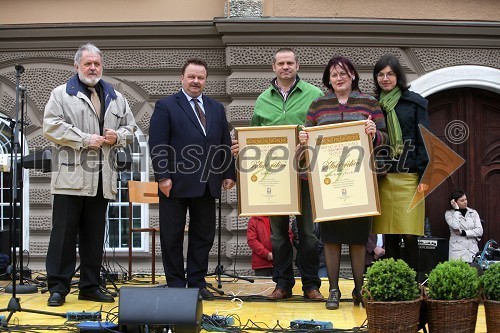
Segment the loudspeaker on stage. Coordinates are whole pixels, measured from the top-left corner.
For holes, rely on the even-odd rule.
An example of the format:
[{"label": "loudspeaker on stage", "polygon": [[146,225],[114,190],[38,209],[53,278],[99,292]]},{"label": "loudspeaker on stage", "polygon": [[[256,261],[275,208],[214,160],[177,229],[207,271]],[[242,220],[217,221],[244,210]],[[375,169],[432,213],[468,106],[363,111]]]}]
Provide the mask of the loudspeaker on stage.
[{"label": "loudspeaker on stage", "polygon": [[7,255],[10,257],[9,236],[9,230],[0,230],[0,253]]},{"label": "loudspeaker on stage", "polygon": [[139,287],[121,287],[119,293],[119,324],[121,332],[136,333],[143,332],[141,328],[146,325],[167,327],[176,333],[188,333],[199,332],[201,328],[203,310],[202,309],[202,300],[199,289],[195,288]]},{"label": "loudspeaker on stage", "polygon": [[425,281],[427,277],[425,276],[435,267],[440,263],[448,260],[449,244],[448,240],[444,238],[430,237],[419,237],[418,240],[419,253],[418,274],[418,281],[421,283]]},{"label": "loudspeaker on stage", "polygon": [[7,268],[10,263],[10,253],[11,251],[9,247],[9,231],[7,230],[0,230],[0,280],[9,280],[10,278],[8,273],[7,275]]}]

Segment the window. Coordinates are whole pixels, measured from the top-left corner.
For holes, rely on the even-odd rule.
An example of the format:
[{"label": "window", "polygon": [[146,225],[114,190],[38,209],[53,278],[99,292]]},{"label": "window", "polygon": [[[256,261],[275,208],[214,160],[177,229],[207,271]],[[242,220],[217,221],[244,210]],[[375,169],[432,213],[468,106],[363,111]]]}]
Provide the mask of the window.
[{"label": "window", "polygon": [[[117,185],[118,191],[116,202],[109,202],[108,209],[107,232],[105,242],[106,252],[123,252],[128,251],[128,220],[129,214],[128,191],[128,180],[148,181],[149,171],[149,153],[145,136],[138,130],[132,144],[124,148],[132,160],[131,167],[119,172]],[[134,204],[132,213],[133,217],[133,228],[149,227],[149,205],[145,204]],[[134,251],[149,251],[149,239],[147,233],[134,233],[133,238],[133,247]]]}]

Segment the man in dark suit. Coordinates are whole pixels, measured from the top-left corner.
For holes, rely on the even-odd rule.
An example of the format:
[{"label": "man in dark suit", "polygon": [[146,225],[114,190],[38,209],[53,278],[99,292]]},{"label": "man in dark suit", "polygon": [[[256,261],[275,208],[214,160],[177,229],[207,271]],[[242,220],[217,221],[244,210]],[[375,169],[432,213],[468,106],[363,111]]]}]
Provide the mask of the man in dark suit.
[{"label": "man in dark suit", "polygon": [[[213,294],[206,288],[205,277],[207,273],[209,252],[213,244],[215,234],[216,214],[215,199],[220,197],[222,185],[226,190],[233,187],[236,179],[234,161],[230,151],[231,139],[224,108],[222,104],[202,94],[208,73],[205,61],[196,58],[187,60],[182,69],[181,79],[182,89],[177,93],[158,100],[150,122],[149,143],[155,178],[159,185],[159,195],[160,231],[162,258],[168,287],[178,287],[199,288],[204,299],[213,298]],[[190,218],[188,236],[187,265],[184,269],[183,244],[186,216],[188,209]]]}]

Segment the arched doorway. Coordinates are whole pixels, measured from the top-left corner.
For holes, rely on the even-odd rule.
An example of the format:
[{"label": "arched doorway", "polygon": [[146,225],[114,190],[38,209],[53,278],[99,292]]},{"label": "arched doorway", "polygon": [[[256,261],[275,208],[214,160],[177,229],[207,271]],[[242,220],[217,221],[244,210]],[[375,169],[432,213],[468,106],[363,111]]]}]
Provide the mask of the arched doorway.
[{"label": "arched doorway", "polygon": [[[500,212],[500,200],[497,192],[500,187],[500,95],[489,91],[472,88],[458,88],[440,92],[428,97],[431,126],[431,131],[456,152],[465,159],[465,163],[447,180],[436,189],[427,199],[426,206],[434,234],[444,237],[449,237],[449,230],[444,220],[444,211],[449,208],[448,195],[454,189],[459,188],[465,191],[469,199],[469,206],[476,209],[485,222],[483,239],[500,239],[500,224],[496,222]],[[445,129],[448,124],[456,120],[463,121],[466,126],[464,134],[468,133],[468,138],[459,144],[450,144],[446,137]]]},{"label": "arched doorway", "polygon": [[[476,209],[484,221],[484,233],[483,240],[493,239],[500,240],[500,225],[497,221],[500,211],[500,200],[495,190],[500,187],[500,70],[477,66],[458,66],[441,70],[422,76],[412,84],[412,90],[419,92],[429,100],[430,130],[435,135],[452,149],[465,159],[465,163],[449,178],[434,191],[426,200],[426,211],[431,223],[433,236],[449,238],[449,230],[444,218],[444,211],[449,208],[448,195],[454,189],[458,188],[462,189],[467,193],[469,200],[469,206]],[[460,121],[462,140],[456,141],[450,140],[449,133],[445,133],[449,125],[455,121]]]}]

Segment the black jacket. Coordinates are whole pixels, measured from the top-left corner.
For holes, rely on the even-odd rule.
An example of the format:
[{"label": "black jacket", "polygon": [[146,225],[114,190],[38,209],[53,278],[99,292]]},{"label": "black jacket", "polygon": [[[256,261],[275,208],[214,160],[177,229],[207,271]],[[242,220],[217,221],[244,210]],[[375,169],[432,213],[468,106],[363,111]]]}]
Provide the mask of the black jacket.
[{"label": "black jacket", "polygon": [[[403,153],[397,161],[385,161],[387,165],[390,165],[388,172],[397,172],[401,173],[408,172],[413,173],[417,172],[421,178],[427,166],[429,159],[420,130],[418,125],[420,124],[429,130],[429,118],[427,110],[428,101],[420,95],[409,90],[405,90],[395,108],[399,121],[405,146]],[[384,109],[383,111],[387,123],[387,115]],[[381,156],[387,155],[387,153],[378,154]]]},{"label": "black jacket", "polygon": [[[170,194],[171,198],[197,198],[203,196],[208,182],[211,195],[216,199],[220,196],[223,179],[236,179],[234,160],[230,152],[231,140],[228,124],[223,104],[203,94],[203,103],[206,114],[206,136],[188,100],[183,92],[179,91],[178,93],[162,98],[157,101],[150,121],[149,142],[153,169],[155,173],[155,180],[172,179],[173,184]],[[160,198],[164,195],[160,190]]]}]

